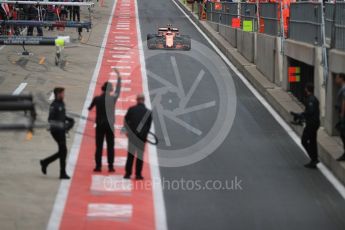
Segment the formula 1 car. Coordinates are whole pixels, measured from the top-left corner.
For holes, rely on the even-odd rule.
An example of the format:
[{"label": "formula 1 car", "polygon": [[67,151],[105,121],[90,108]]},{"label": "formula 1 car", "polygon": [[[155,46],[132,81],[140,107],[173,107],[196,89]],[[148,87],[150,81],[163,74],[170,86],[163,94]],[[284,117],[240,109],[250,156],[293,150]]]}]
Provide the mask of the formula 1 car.
[{"label": "formula 1 car", "polygon": [[190,50],[191,48],[191,39],[189,36],[185,35],[180,35],[179,31],[180,30],[171,26],[173,25],[167,25],[167,27],[163,27],[158,29],[158,34],[148,34],[147,37],[147,45],[149,49],[161,49],[186,50]]}]

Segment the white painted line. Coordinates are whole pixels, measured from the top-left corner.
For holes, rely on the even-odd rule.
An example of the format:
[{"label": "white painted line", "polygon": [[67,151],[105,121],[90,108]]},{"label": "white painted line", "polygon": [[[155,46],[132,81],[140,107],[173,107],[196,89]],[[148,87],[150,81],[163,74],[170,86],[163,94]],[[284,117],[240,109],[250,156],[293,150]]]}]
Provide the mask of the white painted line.
[{"label": "white painted line", "polygon": [[110,50],[109,52],[110,54],[121,55],[130,55],[134,53],[131,51],[126,51],[114,50]]},{"label": "white painted line", "polygon": [[115,148],[118,149],[126,149],[127,151],[128,145],[128,139],[126,138],[115,138]]},{"label": "white painted line", "polygon": [[13,91],[12,95],[18,95],[24,90],[27,85],[27,83],[22,83]]},{"label": "white painted line", "polygon": [[[131,83],[131,79],[122,79],[121,83],[124,84],[130,84]],[[108,80],[108,82],[113,83],[117,84],[115,83],[117,83],[117,79],[112,79]]]},{"label": "white painted line", "polygon": [[133,213],[133,206],[130,204],[117,204],[97,203],[92,203],[88,205],[87,216],[88,218],[93,219],[101,219],[112,220],[123,221],[127,221],[132,217]]},{"label": "white painted line", "polygon": [[[114,42],[119,43],[130,43],[130,40],[114,40]],[[124,45],[126,46],[129,44]],[[118,43],[117,45],[119,45]]]},{"label": "white painted line", "polygon": [[[114,166],[117,167],[124,167],[126,163],[127,157],[117,156],[116,156],[114,160]],[[102,158],[102,164],[103,166],[107,166],[108,165],[107,158],[108,157],[104,156]]]},{"label": "white painted line", "polygon": [[125,116],[127,112],[127,110],[119,109],[115,109],[115,115],[118,116]]},{"label": "white painted line", "polygon": [[127,28],[116,27],[116,30],[120,30],[118,31],[125,30],[129,30],[131,29]]},{"label": "white painted line", "polygon": [[[255,96],[261,103],[271,114],[275,119],[283,128],[288,134],[291,138],[296,144],[296,145],[300,147],[304,154],[307,155],[301,143],[300,139],[294,131],[290,127],[285,121],[272,107],[240,72],[229,60],[219,49],[207,36],[194,22],[174,0],[171,0],[184,15],[188,18],[191,23],[208,42],[224,61],[236,74],[247,87]],[[345,188],[343,184],[331,173],[323,163],[319,163],[318,167],[321,172],[329,181],[345,200]]]},{"label": "white painted line", "polygon": [[[130,76],[131,74],[132,73],[120,72],[118,73],[122,76]],[[113,72],[112,72],[108,74],[112,76],[117,76],[117,74]]]},{"label": "white painted line", "polygon": [[107,60],[107,62],[112,63],[134,63],[129,61],[129,60]]},{"label": "white painted line", "polygon": [[131,88],[127,87],[123,87],[122,86],[121,91],[126,92],[130,92],[133,90]]},{"label": "white painted line", "polygon": [[136,101],[135,97],[131,97],[133,98],[119,98],[118,101],[121,102],[136,102]]},{"label": "white painted line", "polygon": [[124,195],[130,195],[131,192],[133,187],[131,181],[129,180],[123,179],[123,176],[121,175],[103,176],[105,175],[92,175],[91,187],[90,188],[91,193],[98,195],[105,193],[120,193]]},{"label": "white painted line", "polygon": [[130,36],[115,36],[115,38],[122,39],[130,39]]},{"label": "white painted line", "polygon": [[131,66],[111,66],[112,70],[113,68],[120,69],[131,69]]},{"label": "white painted line", "polygon": [[113,47],[114,50],[123,50],[124,51],[132,49],[128,47],[124,47],[118,46],[120,47]]},{"label": "white painted line", "polygon": [[53,101],[55,97],[53,91],[50,95],[49,100],[48,98],[49,101]]},{"label": "white painted line", "polygon": [[[153,183],[153,195],[155,214],[155,219],[156,229],[163,230],[167,230],[166,210],[164,201],[163,197],[162,186],[156,183]],[[146,103],[148,108],[152,108],[148,86],[148,82],[146,70],[145,56],[144,55],[142,41],[140,25],[139,20],[138,5],[137,0],[135,0],[136,19],[137,35],[137,39],[141,68],[143,86],[143,90],[146,97],[148,99]],[[161,181],[161,179],[156,146],[152,145],[148,145],[149,159],[149,164],[151,173],[152,181]],[[153,125],[152,123],[151,130],[155,133],[154,123]]]},{"label": "white painted line", "polygon": [[[47,226],[47,230],[58,230],[60,226],[61,220],[65,206],[70,186],[72,180],[61,180],[60,184],[54,204],[52,212]],[[83,117],[88,117],[88,106],[92,100],[96,84],[104,54],[106,44],[111,26],[111,22],[113,18],[117,1],[118,0],[114,0],[113,7],[109,18],[107,27],[101,47],[96,66],[94,70],[90,85],[88,90],[87,97],[84,104],[82,112]],[[81,143],[86,124],[86,119],[79,119],[79,122],[77,126],[75,135],[68,159],[67,170],[73,178],[75,166],[79,155]]]},{"label": "white painted line", "polygon": [[112,55],[113,58],[121,58],[128,59],[132,57],[129,55],[122,55],[118,54],[116,55]]},{"label": "white painted line", "polygon": [[124,35],[133,34],[129,32],[117,31],[114,31],[111,33],[115,34],[119,34]]}]

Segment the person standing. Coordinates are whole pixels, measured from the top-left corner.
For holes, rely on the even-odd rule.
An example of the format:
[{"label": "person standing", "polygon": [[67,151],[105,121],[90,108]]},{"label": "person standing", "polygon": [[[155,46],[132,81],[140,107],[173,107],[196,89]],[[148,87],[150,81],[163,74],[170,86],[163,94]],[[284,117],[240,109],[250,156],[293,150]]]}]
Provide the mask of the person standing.
[{"label": "person standing", "polygon": [[293,113],[296,117],[296,115],[305,121],[306,125],[303,131],[301,141],[303,146],[307,152],[310,158],[310,163],[303,165],[307,168],[311,168],[314,169],[319,162],[318,157],[317,136],[317,132],[320,126],[320,114],[319,103],[318,99],[314,95],[314,86],[309,83],[305,87],[305,92],[307,97],[305,107],[305,111],[299,114]]},{"label": "person standing", "polygon": [[136,179],[140,180],[144,179],[142,175],[143,161],[143,156],[145,145],[152,121],[152,112],[145,107],[145,97],[143,94],[137,95],[137,105],[130,107],[125,116],[125,127],[127,132],[128,138],[128,154],[125,168],[125,172],[124,179],[130,179],[132,173],[132,169],[134,157],[136,153]]},{"label": "person standing", "polygon": [[66,116],[66,113],[64,101],[64,88],[58,87],[54,89],[54,93],[55,99],[50,105],[48,121],[50,125],[50,132],[52,136],[56,142],[58,146],[58,152],[40,161],[41,169],[42,173],[45,174],[47,173],[47,169],[48,165],[58,159],[60,160],[60,179],[70,179],[66,172],[66,160],[67,154],[66,137],[66,133],[73,127],[74,123],[74,119]]},{"label": "person standing", "polygon": [[340,133],[340,137],[342,141],[343,145],[344,151],[343,155],[338,158],[337,161],[345,161],[345,74],[337,74],[335,78],[335,81],[337,85],[341,87],[339,91],[338,92],[336,105],[336,109],[339,115],[339,121],[336,127]]},{"label": "person standing", "polygon": [[114,137],[115,109],[115,105],[120,94],[121,86],[121,77],[118,77],[115,91],[114,95],[110,95],[114,88],[110,82],[105,82],[102,88],[102,94],[94,98],[91,104],[88,109],[91,110],[96,106],[96,144],[95,161],[96,165],[94,171],[95,172],[101,172],[102,164],[102,154],[104,137],[106,138],[107,146],[107,151],[108,169],[110,173],[115,171],[113,164],[114,164]]},{"label": "person standing", "polygon": [[[39,19],[38,17],[39,13],[38,8],[36,6],[32,5],[30,5],[28,9],[27,15],[28,19],[29,20],[38,21]],[[34,28],[33,26],[28,26],[27,32],[27,36],[33,36],[33,32]],[[37,26],[37,36],[43,36],[43,31],[41,26]]]}]

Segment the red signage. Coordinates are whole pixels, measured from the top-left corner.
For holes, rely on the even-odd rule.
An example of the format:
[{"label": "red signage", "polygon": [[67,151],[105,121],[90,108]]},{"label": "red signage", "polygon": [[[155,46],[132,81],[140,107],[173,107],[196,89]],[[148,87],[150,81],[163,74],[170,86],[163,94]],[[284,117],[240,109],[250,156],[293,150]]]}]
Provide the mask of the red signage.
[{"label": "red signage", "polygon": [[218,2],[216,2],[215,5],[215,10],[220,10],[218,11],[222,10],[222,3]]},{"label": "red signage", "polygon": [[232,18],[232,25],[230,25],[234,28],[240,28],[241,26],[241,22],[240,18]]}]

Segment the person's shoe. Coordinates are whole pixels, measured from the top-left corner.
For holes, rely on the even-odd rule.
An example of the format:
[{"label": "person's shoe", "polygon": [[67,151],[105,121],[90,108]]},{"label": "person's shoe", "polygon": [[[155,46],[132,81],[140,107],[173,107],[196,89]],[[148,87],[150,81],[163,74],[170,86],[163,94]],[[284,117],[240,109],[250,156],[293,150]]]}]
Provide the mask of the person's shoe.
[{"label": "person's shoe", "polygon": [[108,172],[115,172],[115,170],[113,166],[112,165],[108,167]]},{"label": "person's shoe", "polygon": [[318,167],[316,166],[318,162],[311,162],[309,163],[304,165],[304,167],[311,169],[315,169]]},{"label": "person's shoe", "polygon": [[97,167],[92,171],[95,172],[101,172],[102,171],[101,168]]},{"label": "person's shoe", "polygon": [[129,174],[125,174],[123,178],[126,179],[130,179],[131,177],[131,175]]},{"label": "person's shoe", "polygon": [[66,172],[61,172],[60,175],[60,179],[70,179],[70,175],[69,177]]},{"label": "person's shoe", "polygon": [[145,178],[143,176],[139,175],[137,175],[136,178],[136,180],[143,180]]},{"label": "person's shoe", "polygon": [[337,161],[345,161],[345,152],[342,156],[337,159]]},{"label": "person's shoe", "polygon": [[42,159],[41,161],[40,159],[41,170],[44,175],[48,174],[47,173],[47,166]]},{"label": "person's shoe", "polygon": [[66,180],[70,179],[70,175],[69,177],[66,173],[65,175],[60,175],[60,179],[66,179]]}]

